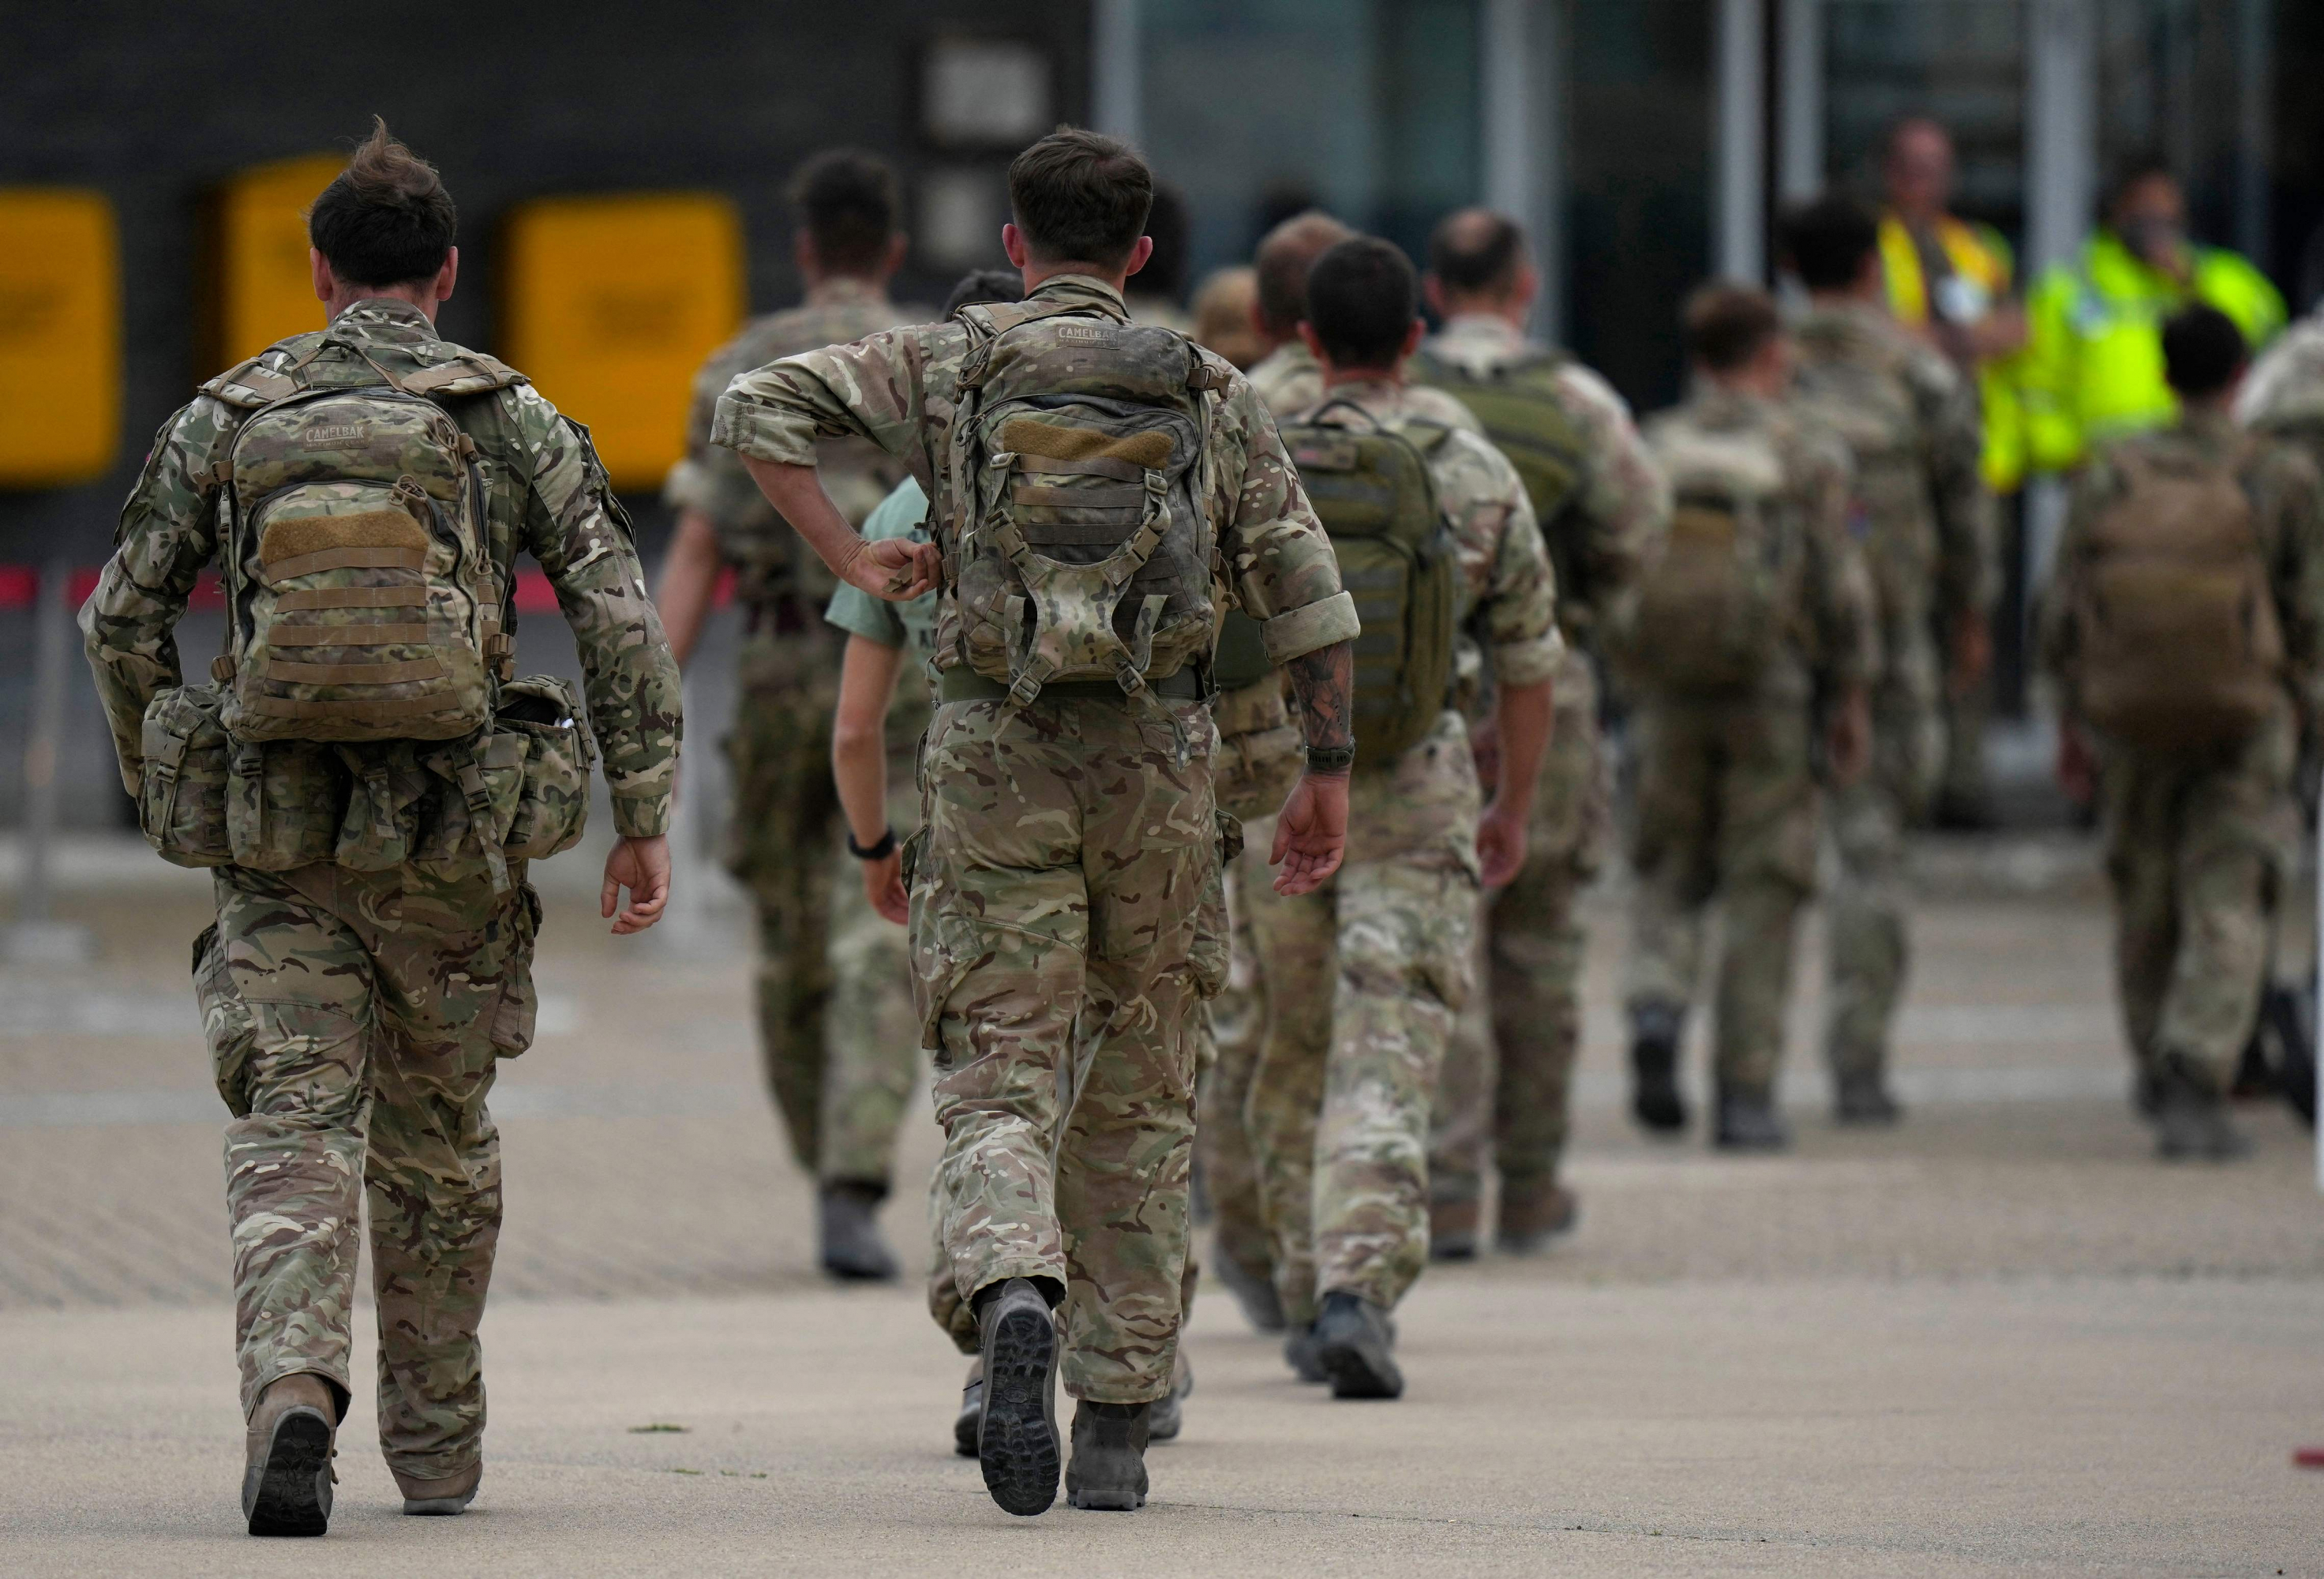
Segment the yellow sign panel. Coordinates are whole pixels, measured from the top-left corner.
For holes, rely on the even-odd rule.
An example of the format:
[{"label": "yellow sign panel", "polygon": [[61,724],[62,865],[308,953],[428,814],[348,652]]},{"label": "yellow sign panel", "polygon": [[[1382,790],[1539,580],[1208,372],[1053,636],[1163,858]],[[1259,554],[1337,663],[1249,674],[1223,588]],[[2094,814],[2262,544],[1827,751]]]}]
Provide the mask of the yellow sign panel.
[{"label": "yellow sign panel", "polygon": [[230,179],[215,195],[215,343],[207,348],[220,368],[238,363],[288,336],[323,328],[326,311],[313,292],[305,213],[346,164],[344,156],[319,153],[254,167]]},{"label": "yellow sign panel", "polygon": [[109,470],[117,449],[121,403],[121,309],[116,228],[110,202],[99,193],[70,189],[0,189],[0,390],[6,391],[5,420],[0,420],[0,487],[44,487],[88,481]]},{"label": "yellow sign panel", "polygon": [[744,309],[743,246],[739,218],[730,201],[715,194],[669,193],[535,200],[513,210],[505,231],[502,271],[505,359],[526,373],[558,408],[588,427],[614,486],[624,491],[653,489],[683,453],[692,381],[705,357],[739,327]]}]

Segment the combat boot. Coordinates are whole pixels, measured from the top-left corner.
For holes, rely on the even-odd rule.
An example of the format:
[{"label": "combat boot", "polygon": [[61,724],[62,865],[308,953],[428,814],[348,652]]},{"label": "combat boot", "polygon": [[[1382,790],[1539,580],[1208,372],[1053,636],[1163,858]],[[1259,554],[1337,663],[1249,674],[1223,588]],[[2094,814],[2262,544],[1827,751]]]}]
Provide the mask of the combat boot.
[{"label": "combat boot", "polygon": [[1540,1186],[1513,1187],[1504,1180],[1499,1212],[1497,1247],[1504,1255],[1523,1256],[1543,1253],[1555,1239],[1572,1231],[1578,1218],[1578,1200],[1573,1193],[1554,1183]]},{"label": "combat boot", "polygon": [[242,1505],[251,1536],[321,1536],[327,1532],[333,1501],[335,1424],[337,1411],[334,1391],[322,1377],[300,1372],[277,1380],[266,1389],[248,1420]]},{"label": "combat boot", "polygon": [[1788,1130],[1776,1110],[1771,1091],[1722,1088],[1718,1098],[1716,1144],[1723,1150],[1771,1152],[1787,1150],[1791,1142]]},{"label": "combat boot", "polygon": [[978,1292],[983,1401],[978,1434],[978,1456],[985,1485],[997,1504],[1012,1514],[1029,1517],[1044,1512],[1056,1500],[1062,1453],[1054,1405],[1060,1342],[1051,1305],[1031,1279],[1013,1278]]},{"label": "combat boot", "polygon": [[446,1517],[462,1515],[474,1500],[481,1484],[482,1459],[461,1474],[433,1480],[419,1480],[392,1470],[392,1476],[404,1499],[403,1512],[408,1516]]},{"label": "combat boot", "polygon": [[1173,1440],[1179,1435],[1183,1426],[1183,1405],[1194,1390],[1194,1382],[1190,1362],[1182,1349],[1176,1359],[1172,1390],[1163,1398],[1154,1401],[1148,1406],[1148,1430],[1149,1441],[1155,1442]]},{"label": "combat boot", "polygon": [[1895,1124],[1901,1119],[1903,1110],[1887,1090],[1883,1076],[1877,1070],[1840,1075],[1836,1081],[1834,1121],[1842,1125],[1869,1126]]},{"label": "combat boot", "polygon": [[820,1265],[828,1275],[844,1281],[894,1280],[899,1274],[898,1264],[880,1232],[876,1219],[876,1210],[887,1193],[883,1186],[843,1180],[822,1187],[819,1201]]},{"label": "combat boot", "polygon": [[1337,1291],[1325,1295],[1314,1328],[1318,1361],[1330,1378],[1334,1399],[1394,1399],[1400,1396],[1405,1382],[1390,1353],[1395,1336],[1386,1311],[1354,1293]]},{"label": "combat boot", "polygon": [[954,1445],[957,1455],[973,1458],[978,1456],[983,1407],[983,1381],[982,1357],[972,1361],[954,1425]]},{"label": "combat boot", "polygon": [[1150,1404],[1117,1405],[1078,1401],[1072,1428],[1073,1454],[1066,1474],[1066,1492],[1071,1505],[1082,1510],[1134,1510],[1144,1506],[1149,1483],[1142,1456],[1150,1438]]},{"label": "combat boot", "polygon": [[1472,1200],[1433,1203],[1430,1208],[1429,1238],[1429,1260],[1440,1262],[1472,1261],[1479,1254],[1481,1223],[1481,1203]]},{"label": "combat boot", "polygon": [[1683,1029],[1683,1010],[1665,1003],[1647,1002],[1633,1006],[1631,1060],[1634,1076],[1633,1113],[1637,1122],[1651,1132],[1674,1135],[1686,1127],[1689,1116],[1677,1078]]},{"label": "combat boot", "polygon": [[1270,1276],[1256,1274],[1222,1249],[1213,1259],[1211,1269],[1234,1297],[1245,1318],[1255,1330],[1263,1334],[1283,1332],[1288,1324],[1280,1299]]},{"label": "combat boot", "polygon": [[1300,1382],[1321,1385],[1331,1379],[1322,1365],[1314,1322],[1294,1325],[1286,1334],[1284,1346],[1284,1358]]},{"label": "combat boot", "polygon": [[2197,1159],[2225,1161],[2238,1159],[2251,1150],[2251,1141],[2231,1122],[2225,1096],[2179,1055],[2166,1055],[2155,1080],[2157,1154],[2165,1160]]}]

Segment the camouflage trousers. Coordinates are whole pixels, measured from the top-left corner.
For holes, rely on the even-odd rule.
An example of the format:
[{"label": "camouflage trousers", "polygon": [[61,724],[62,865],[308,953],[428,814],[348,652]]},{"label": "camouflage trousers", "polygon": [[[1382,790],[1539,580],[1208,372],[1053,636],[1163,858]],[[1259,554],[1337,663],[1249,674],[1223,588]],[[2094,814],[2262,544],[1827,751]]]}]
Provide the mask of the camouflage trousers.
[{"label": "camouflage trousers", "polygon": [[1441,727],[1391,772],[1359,774],[1351,788],[1349,849],[1341,869],[1320,890],[1291,900],[1275,893],[1257,845],[1246,850],[1243,890],[1269,1013],[1245,1110],[1273,1247],[1277,1288],[1290,1321],[1310,1321],[1323,1293],[1347,1291],[1391,1308],[1425,1269],[1428,1242],[1428,1138],[1439,1071],[1456,1015],[1469,994],[1478,897],[1473,847],[1479,796],[1464,725],[1450,713]]},{"label": "camouflage trousers", "polygon": [[1582,892],[1595,875],[1610,816],[1610,791],[1593,673],[1581,653],[1571,652],[1554,679],[1554,725],[1539,782],[1526,863],[1510,884],[1481,899],[1477,975],[1484,990],[1473,994],[1458,1018],[1440,1076],[1433,1121],[1429,1165],[1431,1200],[1440,1206],[1480,1200],[1489,1156],[1499,1177],[1504,1222],[1545,1202],[1555,1187],[1567,1132],[1571,1075],[1581,1042],[1581,981],[1587,939],[1574,910]]},{"label": "camouflage trousers", "polygon": [[2165,1055],[2177,1054],[2226,1091],[2253,1026],[2270,967],[2279,897],[2296,862],[2301,833],[2292,788],[2295,748],[2289,717],[2280,718],[2242,745],[2196,756],[2163,757],[2111,745],[2101,750],[2100,797],[2106,826],[2107,863],[2116,914],[2116,975],[2127,1037],[2138,1068],[2151,1075]]},{"label": "camouflage trousers", "polygon": [[[831,762],[831,729],[837,692],[838,653],[827,633],[753,637],[743,651],[735,725],[724,743],[735,793],[726,864],[753,896],[758,916],[757,1007],[764,1074],[800,1167],[825,1183],[851,1182],[883,1188],[901,1104],[857,1098],[910,1082],[910,1045],[852,1035],[831,1037],[834,853],[844,847]],[[840,884],[843,894],[860,880],[849,872]],[[869,1057],[868,1067],[843,1063],[851,1057]]]},{"label": "camouflage trousers", "polygon": [[[1874,694],[1872,757],[1868,771],[1855,783],[1830,791],[1829,819],[1838,856],[1838,880],[1830,896],[1827,919],[1828,1002],[1825,1055],[1835,1077],[1879,1076],[1887,1066],[1891,1030],[1909,969],[1904,831],[1920,821],[1942,765],[1943,730],[1934,653],[1923,633],[1916,646],[1889,650],[1886,673]],[[1906,633],[1925,633],[1925,620],[1904,628]]]},{"label": "camouflage trousers", "polygon": [[498,1135],[484,1106],[499,1058],[524,1051],[536,1011],[530,966],[540,908],[517,865],[512,890],[496,894],[487,875],[446,882],[405,870],[371,873],[317,863],[278,873],[224,866],[215,875],[218,920],[196,944],[194,976],[218,1088],[234,1117],[224,1138],[242,1397],[245,1414],[274,1380],[301,1372],[321,1376],[345,1398],[350,1387],[351,1320],[359,1228],[367,1199],[378,1332],[378,1427],[388,1464],[413,1479],[462,1474],[480,1454],[485,1409],[478,1334],[503,1210]]},{"label": "camouflage trousers", "polygon": [[1181,1321],[1200,1013],[1225,977],[1227,946],[1221,866],[1225,830],[1211,795],[1216,731],[1201,704],[1058,698],[1015,710],[997,702],[955,702],[938,708],[922,757],[925,826],[913,843],[911,946],[924,1043],[935,1049],[934,1107],[946,1139],[935,1191],[954,1297],[962,1301],[1009,1277],[1047,1278],[1065,1288],[1063,1380],[1074,1398],[1127,1404],[1159,1399],[1170,1387]]},{"label": "camouflage trousers", "polygon": [[1636,716],[1638,780],[1630,854],[1637,880],[1626,1000],[1633,1010],[1651,1003],[1683,1011],[1696,993],[1707,910],[1715,900],[1721,910],[1723,941],[1716,989],[1715,1072],[1721,1085],[1742,1091],[1772,1090],[1781,1060],[1798,913],[1813,888],[1820,807],[1810,750],[1810,710],[1804,702],[1759,698],[1712,699],[1648,694]]},{"label": "camouflage trousers", "polygon": [[1267,998],[1260,977],[1250,922],[1251,900],[1247,891],[1254,864],[1266,882],[1264,861],[1275,836],[1273,816],[1245,825],[1246,848],[1259,854],[1236,863],[1228,873],[1225,894],[1232,943],[1226,984],[1209,1007],[1204,1031],[1212,1046],[1199,1078],[1196,1154],[1214,1214],[1213,1252],[1231,1260],[1253,1279],[1270,1278],[1273,1258],[1256,1159],[1246,1120],[1250,1089],[1266,1029]]},{"label": "camouflage trousers", "polygon": [[[829,950],[830,993],[826,1020],[826,1057],[819,1104],[819,1171],[823,1180],[885,1184],[890,1176],[893,1149],[919,1064],[918,1025],[910,999],[911,959],[908,930],[877,913],[864,891],[862,863],[843,850],[832,861],[832,934]],[[901,838],[919,826],[919,801],[908,773],[899,781],[892,764],[887,810],[891,826]]]}]

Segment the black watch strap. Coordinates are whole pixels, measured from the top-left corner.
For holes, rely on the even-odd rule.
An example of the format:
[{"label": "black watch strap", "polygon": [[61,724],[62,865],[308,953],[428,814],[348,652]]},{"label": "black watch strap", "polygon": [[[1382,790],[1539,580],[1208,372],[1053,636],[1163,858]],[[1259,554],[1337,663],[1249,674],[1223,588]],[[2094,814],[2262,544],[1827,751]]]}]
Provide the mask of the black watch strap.
[{"label": "black watch strap", "polygon": [[868,847],[858,845],[851,830],[846,834],[846,849],[850,854],[860,860],[870,861],[883,860],[896,850],[899,841],[891,826],[875,844]]},{"label": "black watch strap", "polygon": [[1307,746],[1305,753],[1305,765],[1309,771],[1327,774],[1342,773],[1351,771],[1355,753],[1354,745],[1338,747]]}]

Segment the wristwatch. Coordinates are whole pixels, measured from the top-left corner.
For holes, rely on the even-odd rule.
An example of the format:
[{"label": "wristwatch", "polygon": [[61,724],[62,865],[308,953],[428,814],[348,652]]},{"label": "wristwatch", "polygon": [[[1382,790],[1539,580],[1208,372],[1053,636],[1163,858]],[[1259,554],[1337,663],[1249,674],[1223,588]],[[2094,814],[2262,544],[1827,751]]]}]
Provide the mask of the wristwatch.
[{"label": "wristwatch", "polygon": [[1329,747],[1308,746],[1305,750],[1305,766],[1309,771],[1328,774],[1342,773],[1351,771],[1355,753],[1355,745],[1351,743],[1347,746]]},{"label": "wristwatch", "polygon": [[899,843],[896,834],[890,826],[875,844],[868,847],[858,845],[851,830],[846,834],[846,849],[850,854],[860,860],[868,861],[882,860],[894,852]]}]

